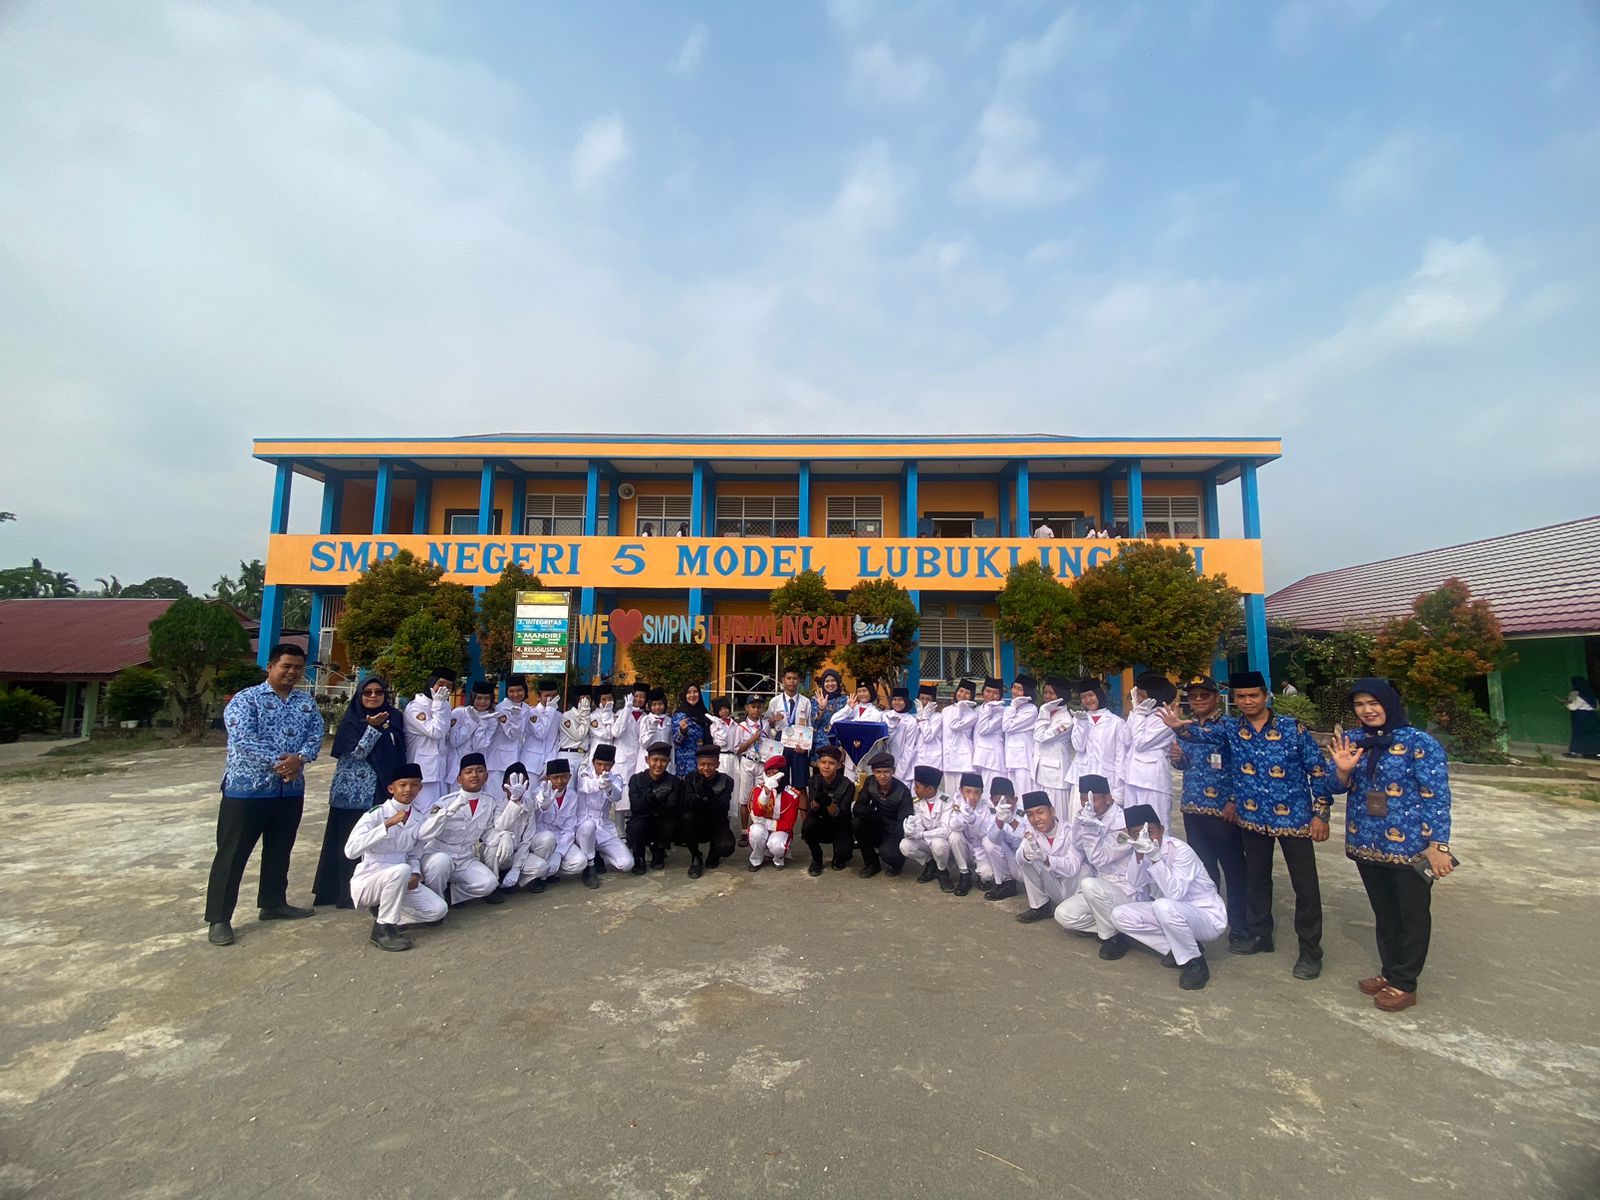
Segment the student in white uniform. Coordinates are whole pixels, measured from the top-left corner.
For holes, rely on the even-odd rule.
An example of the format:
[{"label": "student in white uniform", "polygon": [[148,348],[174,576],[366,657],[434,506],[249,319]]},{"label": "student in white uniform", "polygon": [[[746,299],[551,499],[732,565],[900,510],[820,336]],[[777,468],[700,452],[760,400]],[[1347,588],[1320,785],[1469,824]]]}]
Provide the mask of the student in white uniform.
[{"label": "student in white uniform", "polygon": [[506,697],[495,706],[496,720],[488,748],[485,753],[490,775],[485,789],[496,796],[504,791],[504,774],[511,764],[523,762],[524,746],[530,731],[530,707],[527,703],[527,687],[525,675],[513,674],[506,679]]},{"label": "student in white uniform", "polygon": [[615,687],[609,683],[602,683],[594,688],[595,705],[590,715],[589,761],[593,761],[595,749],[602,744],[615,745],[615,724],[616,716]]},{"label": "student in white uniform", "polygon": [[433,925],[443,920],[449,909],[444,899],[422,883],[419,836],[423,818],[414,814],[414,802],[422,787],[421,769],[414,762],[400,765],[387,789],[390,798],[360,817],[344,846],[346,857],[359,860],[351,880],[351,897],[356,906],[377,909],[370,937],[373,944],[386,951],[404,951],[413,948],[413,942],[399,931],[402,925]]},{"label": "student in white uniform", "polygon": [[[635,773],[648,770],[648,748],[663,741],[671,746],[672,738],[669,729],[671,718],[666,712],[667,698],[664,689],[655,688],[648,692],[646,700],[647,710],[640,719],[639,726],[640,751],[636,763]],[[673,756],[669,756],[668,773],[676,774]]]},{"label": "student in white uniform", "polygon": [[1034,778],[1038,789],[1047,792],[1060,820],[1070,820],[1076,781],[1071,736],[1074,722],[1070,702],[1070,683],[1062,676],[1048,676],[1043,685],[1044,702],[1039,708],[1034,727]]},{"label": "student in white uniform", "polygon": [[485,833],[491,829],[497,805],[482,791],[488,777],[484,754],[471,751],[462,758],[457,780],[458,788],[441,799],[420,827],[419,840],[424,844],[421,865],[424,884],[441,896],[448,886],[451,907],[480,897],[488,904],[500,904],[505,898],[498,892],[499,878],[479,858],[479,845]]},{"label": "student in white uniform", "polygon": [[[452,709],[448,739],[449,751],[447,770],[449,778],[455,778],[459,773],[461,759],[468,753],[481,753],[487,762],[492,738],[497,728],[497,714],[494,710],[493,687],[486,681],[476,681],[470,687],[470,704]],[[487,777],[484,786],[488,796],[497,797],[501,789]]]},{"label": "student in white uniform", "polygon": [[911,768],[915,763],[918,728],[916,714],[912,711],[909,689],[902,687],[892,688],[889,709],[884,715],[884,720],[889,732],[887,752],[893,756],[903,772],[908,776]]},{"label": "student in white uniform", "polygon": [[1132,891],[1153,891],[1155,899],[1121,904],[1110,914],[1120,937],[1130,937],[1147,945],[1180,970],[1179,987],[1185,990],[1201,990],[1209,980],[1209,969],[1200,943],[1221,937],[1227,925],[1226,906],[1195,852],[1180,839],[1169,837],[1151,805],[1130,805],[1123,814],[1136,863],[1129,872]]},{"label": "student in white uniform", "polygon": [[1034,732],[1039,710],[1034,699],[1036,684],[1031,676],[1019,673],[1011,687],[1011,698],[1003,719],[1005,774],[1017,794],[1040,789],[1034,777],[1035,749]]},{"label": "student in white uniform", "polygon": [[985,788],[989,781],[1006,772],[1006,752],[1004,726],[1007,706],[1002,696],[1002,684],[1000,679],[991,677],[984,680],[981,701],[976,710],[973,732],[973,760],[970,768],[981,773]]},{"label": "student in white uniform", "polygon": [[[950,832],[947,823],[953,807],[951,799],[940,787],[944,776],[932,768],[920,766],[913,773],[913,813],[904,820],[900,850],[905,859],[922,863],[922,870],[917,881],[923,883],[938,881],[942,891],[953,892],[954,886],[949,877],[951,858]],[[962,776],[958,775],[956,779],[959,787]]]},{"label": "student in white uniform", "polygon": [[992,822],[986,837],[986,847],[989,865],[995,880],[994,885],[984,892],[984,900],[997,901],[1012,898],[1019,893],[1016,868],[1017,854],[1023,843],[1024,835],[1030,827],[1016,798],[1002,795],[992,799]]},{"label": "student in white uniform", "polygon": [[815,707],[812,698],[799,691],[800,676],[798,670],[790,666],[782,672],[780,692],[769,702],[766,711],[767,741],[764,745],[765,758],[780,754],[787,760],[786,776],[796,789],[808,787],[810,775],[810,750],[785,747],[782,743],[782,734],[788,729],[815,726]]},{"label": "student in white uniform", "polygon": [[589,867],[589,855],[576,845],[583,804],[576,790],[571,787],[571,765],[567,759],[559,757],[546,762],[543,781],[535,792],[534,801],[536,831],[531,842],[531,851],[524,872],[532,879],[526,890],[536,893],[544,892],[549,877],[573,878],[582,875]]},{"label": "student in white uniform", "polygon": [[1176,687],[1166,677],[1154,672],[1145,672],[1135,682],[1134,705],[1127,722],[1127,747],[1122,765],[1122,787],[1119,795],[1125,808],[1146,803],[1154,809],[1163,828],[1169,823],[1172,803],[1172,771],[1169,751],[1175,741],[1175,735],[1163,718],[1161,710],[1176,700]]},{"label": "student in white uniform", "polygon": [[558,754],[574,764],[587,761],[592,734],[591,717],[593,706],[592,695],[588,687],[580,685],[569,689],[569,707],[563,712],[558,735]]},{"label": "student in white uniform", "polygon": [[1075,844],[1082,858],[1086,874],[1080,879],[1077,896],[1057,909],[1056,920],[1064,928],[1086,937],[1098,937],[1100,957],[1109,960],[1120,958],[1126,950],[1126,939],[1119,939],[1111,915],[1117,906],[1142,897],[1130,881],[1133,853],[1126,839],[1122,808],[1111,796],[1107,779],[1090,773],[1079,780],[1081,801],[1071,826]]},{"label": "student in white uniform", "polygon": [[737,742],[737,723],[733,718],[732,697],[720,696],[713,699],[710,706],[711,717],[710,734],[711,743],[717,746],[719,751],[718,771],[734,782],[736,793],[738,780],[737,765],[738,757],[735,749]]},{"label": "student in white uniform", "polygon": [[407,749],[411,760],[422,769],[423,786],[413,805],[414,815],[425,818],[449,788],[454,777],[446,773],[449,762],[449,738],[451,714],[451,693],[457,678],[455,671],[438,667],[429,678],[426,692],[417,693],[406,706],[404,720]]},{"label": "student in white uniform", "polygon": [[911,759],[903,764],[897,759],[903,779],[909,790],[915,767],[925,766],[941,773],[941,784],[944,767],[943,746],[943,717],[934,684],[920,684],[916,706],[917,734],[915,751]]},{"label": "student in white uniform", "polygon": [[617,748],[604,742],[594,748],[592,763],[580,766],[575,784],[582,804],[576,835],[576,845],[586,857],[586,866],[582,874],[582,882],[593,889],[600,886],[598,876],[602,867],[621,872],[631,872],[635,859],[618,833],[612,814],[615,804],[626,795],[626,782],[613,770]]},{"label": "student in white uniform", "polygon": [[[881,723],[887,725],[884,712],[873,701],[871,687],[865,683],[858,683],[850,703],[838,710],[828,718],[828,726],[831,730],[837,722]],[[852,784],[859,782],[864,769],[849,754],[841,750],[842,770],[845,778]],[[848,811],[845,818],[848,823]]]},{"label": "student in white uniform", "polygon": [[1026,793],[1022,798],[1027,825],[1013,864],[1026,892],[1028,907],[1016,917],[1020,923],[1033,923],[1051,918],[1058,904],[1069,898],[1076,889],[1082,864],[1072,845],[1068,826],[1059,820],[1047,794],[1041,791]]},{"label": "student in white uniform", "polygon": [[[626,782],[638,769],[638,761],[644,746],[639,737],[640,726],[646,710],[649,687],[644,681],[635,679],[617,713],[613,726],[612,740],[616,748],[616,769]],[[623,795],[614,808],[620,824],[625,828],[631,805],[626,785]]]},{"label": "student in white uniform", "polygon": [[502,775],[504,799],[482,841],[482,862],[499,877],[501,892],[513,892],[519,884],[532,820],[531,797],[531,778],[521,761],[508,764]]},{"label": "student in white uniform", "polygon": [[940,713],[943,770],[945,795],[953,794],[958,787],[960,775],[972,770],[974,749],[973,737],[978,715],[975,683],[970,680],[961,680],[957,687],[954,701]]},{"label": "student in white uniform", "polygon": [[[987,837],[994,824],[993,807],[980,786],[970,786],[970,776],[964,776],[960,796],[947,821],[950,837],[952,868],[956,875],[954,895],[964,897],[971,892],[975,871],[981,885],[986,889],[994,884],[993,872],[989,865]],[[991,782],[992,794],[1010,795],[1010,781],[1003,775],[997,775]]]},{"label": "student in white uniform", "polygon": [[530,709],[529,732],[523,742],[524,760],[529,766],[533,781],[537,786],[546,762],[557,756],[563,711],[560,701],[560,680],[547,676],[538,681],[538,703]]},{"label": "student in white uniform", "polygon": [[1081,680],[1079,695],[1082,709],[1074,714],[1072,737],[1075,770],[1080,778],[1084,773],[1102,775],[1110,781],[1113,795],[1121,795],[1121,772],[1127,744],[1127,727],[1122,718],[1110,709],[1106,689],[1098,679]]},{"label": "student in white uniform", "polygon": [[736,757],[734,779],[734,797],[735,811],[730,814],[732,827],[736,832],[739,846],[748,846],[745,830],[749,800],[761,776],[763,763],[770,756],[764,748],[767,743],[765,722],[763,718],[763,703],[757,695],[746,695],[743,702],[744,717],[737,722],[734,747]]}]

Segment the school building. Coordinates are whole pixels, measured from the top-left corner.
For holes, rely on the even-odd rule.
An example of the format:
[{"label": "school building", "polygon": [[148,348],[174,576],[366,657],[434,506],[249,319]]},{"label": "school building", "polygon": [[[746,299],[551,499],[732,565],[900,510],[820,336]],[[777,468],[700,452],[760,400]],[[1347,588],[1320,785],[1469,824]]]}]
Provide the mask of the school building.
[{"label": "school building", "polygon": [[[275,466],[261,645],[279,629],[285,587],[312,589],[311,658],[340,664],[338,627],[344,587],[375,561],[404,549],[444,567],[448,579],[480,588],[494,582],[510,561],[538,574],[545,588],[570,592],[573,618],[611,613],[712,618],[769,615],[769,593],[804,568],[821,570],[840,595],[863,578],[893,578],[910,591],[923,618],[910,682],[1015,673],[1015,651],[996,636],[996,596],[1012,563],[1041,556],[1064,582],[1115,551],[1116,541],[1083,536],[1102,527],[1120,536],[1177,538],[1194,547],[1202,571],[1223,574],[1243,592],[1250,665],[1268,670],[1257,470],[1282,452],[1277,438],[1117,439],[1056,436],[736,436],[500,434],[454,438],[257,440],[253,456]],[[770,645],[716,644],[712,684],[717,691],[773,691],[777,649]],[[572,646],[573,680],[627,674],[626,656],[610,637]],[[314,533],[291,531],[291,497],[309,481],[321,486]],[[1238,506],[1237,537],[1222,536],[1223,496]],[[293,523],[312,525],[309,509]]]}]

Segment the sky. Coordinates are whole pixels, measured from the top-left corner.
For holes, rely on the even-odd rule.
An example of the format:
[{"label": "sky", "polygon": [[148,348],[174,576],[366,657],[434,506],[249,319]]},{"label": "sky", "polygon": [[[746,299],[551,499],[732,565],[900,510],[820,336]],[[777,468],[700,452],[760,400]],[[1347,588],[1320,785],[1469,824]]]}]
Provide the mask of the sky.
[{"label": "sky", "polygon": [[[1096,436],[1282,436],[1284,457],[1260,472],[1269,588],[1313,571],[1600,513],[1600,7],[1582,0],[1284,0],[1280,3],[728,3],[232,3],[0,0],[0,405],[9,452],[0,486],[0,567],[39,558],[81,580],[176,575],[198,590],[264,550],[272,468],[249,458],[252,437],[451,435],[504,431],[1049,433]],[[316,509],[318,488],[303,483],[296,524]]]}]

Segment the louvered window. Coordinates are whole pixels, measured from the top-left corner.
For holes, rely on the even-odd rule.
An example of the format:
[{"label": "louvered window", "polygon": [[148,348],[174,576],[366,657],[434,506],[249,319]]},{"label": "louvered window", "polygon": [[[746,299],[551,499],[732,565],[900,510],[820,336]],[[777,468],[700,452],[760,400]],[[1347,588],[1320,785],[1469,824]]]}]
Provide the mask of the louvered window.
[{"label": "louvered window", "polygon": [[826,500],[826,535],[830,537],[883,537],[883,501],[881,496],[829,496]]},{"label": "louvered window", "polygon": [[953,696],[956,684],[963,678],[980,679],[995,674],[995,632],[993,620],[982,618],[946,618],[923,616],[919,631],[920,673],[923,682],[938,682],[941,696]]},{"label": "louvered window", "polygon": [[691,521],[692,501],[690,496],[638,495],[636,502],[635,535],[674,536]]},{"label": "louvered window", "polygon": [[793,496],[755,496],[719,495],[716,499],[715,535],[719,536],[792,537],[798,534],[798,498]]},{"label": "louvered window", "polygon": [[[1201,534],[1200,498],[1188,496],[1146,496],[1144,500],[1145,534],[1149,536],[1199,538]],[[1113,502],[1113,524],[1126,528],[1128,521],[1128,504],[1125,496],[1117,496]]]}]

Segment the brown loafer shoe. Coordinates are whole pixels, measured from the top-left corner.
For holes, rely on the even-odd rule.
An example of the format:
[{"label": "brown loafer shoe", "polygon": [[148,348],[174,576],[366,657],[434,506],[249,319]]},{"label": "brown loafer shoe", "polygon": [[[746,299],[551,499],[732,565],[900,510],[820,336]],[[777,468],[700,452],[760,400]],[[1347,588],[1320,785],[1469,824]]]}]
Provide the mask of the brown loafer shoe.
[{"label": "brown loafer shoe", "polygon": [[1372,977],[1359,980],[1357,987],[1363,995],[1374,996],[1388,986],[1386,978],[1380,974]]},{"label": "brown loafer shoe", "polygon": [[1375,1006],[1385,1012],[1394,1013],[1402,1011],[1417,1004],[1417,997],[1415,992],[1405,992],[1395,988],[1386,986],[1375,994]]}]

